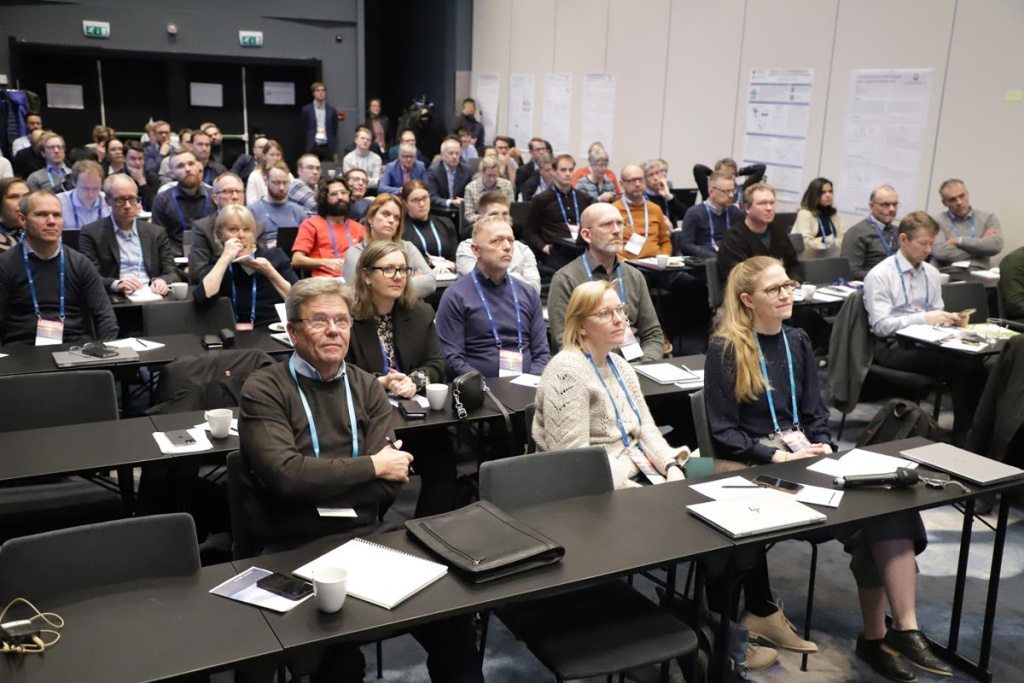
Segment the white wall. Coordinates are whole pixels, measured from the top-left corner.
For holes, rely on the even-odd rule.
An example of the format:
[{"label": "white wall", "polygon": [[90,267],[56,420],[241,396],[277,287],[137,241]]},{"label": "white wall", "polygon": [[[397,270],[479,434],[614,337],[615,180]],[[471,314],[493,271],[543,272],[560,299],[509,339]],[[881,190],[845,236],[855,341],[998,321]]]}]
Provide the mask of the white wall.
[{"label": "white wall", "polygon": [[[936,191],[942,180],[954,176],[966,180],[975,207],[995,211],[1002,220],[1008,250],[1024,245],[1024,194],[1017,186],[1016,161],[1024,157],[1024,101],[1008,101],[1006,91],[1024,90],[1024,3],[1020,0],[656,0],[474,0],[473,72],[499,73],[502,87],[497,131],[505,132],[509,73],[533,73],[535,81],[534,135],[541,131],[543,74],[554,71],[574,74],[569,150],[580,158],[591,140],[580,140],[582,82],[586,73],[607,72],[617,76],[612,168],[660,156],[672,163],[670,177],[676,187],[692,187],[691,166],[726,156],[741,157],[743,149],[745,95],[750,69],[768,67],[812,67],[815,75],[804,170],[805,182],[821,174],[839,183],[843,133],[851,70],[870,68],[933,68],[932,100],[925,127],[915,206],[903,205],[900,214],[922,208],[934,213],[943,210]],[[859,217],[846,216],[848,226]]]}]

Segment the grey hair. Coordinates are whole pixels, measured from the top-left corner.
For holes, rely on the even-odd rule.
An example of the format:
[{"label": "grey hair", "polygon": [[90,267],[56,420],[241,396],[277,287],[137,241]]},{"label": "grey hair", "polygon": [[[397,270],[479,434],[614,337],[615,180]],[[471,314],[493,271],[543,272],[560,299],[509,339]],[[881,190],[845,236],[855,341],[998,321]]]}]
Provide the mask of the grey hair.
[{"label": "grey hair", "polygon": [[661,168],[661,160],[657,159],[650,159],[642,162],[640,166],[645,175],[650,169],[655,168]]},{"label": "grey hair", "polygon": [[601,143],[595,143],[588,151],[588,161],[590,165],[603,161],[609,161],[609,155]]},{"label": "grey hair", "polygon": [[117,173],[109,176],[105,179],[102,186],[102,190],[107,199],[112,201],[113,199],[112,195],[115,185],[119,183],[131,183],[131,187],[137,187],[137,185],[131,177],[121,173]]},{"label": "grey hair", "polygon": [[895,188],[890,185],[883,185],[874,189],[871,193],[869,197],[869,201],[873,202],[877,201],[876,200],[877,191],[884,190],[896,193]]},{"label": "grey hair", "polygon": [[944,181],[940,186],[938,191],[941,199],[945,200],[944,191],[949,187],[955,185],[962,185],[966,188],[966,184],[962,180],[955,178],[951,178]]},{"label": "grey hair", "polygon": [[292,285],[285,302],[287,320],[294,324],[301,322],[305,305],[311,300],[318,297],[334,295],[342,297],[350,313],[353,309],[354,299],[351,287],[347,286],[341,279],[332,277],[313,277],[303,279]]},{"label": "grey hair", "polygon": [[407,142],[399,144],[399,153],[403,152],[417,154],[417,149],[415,144]]}]

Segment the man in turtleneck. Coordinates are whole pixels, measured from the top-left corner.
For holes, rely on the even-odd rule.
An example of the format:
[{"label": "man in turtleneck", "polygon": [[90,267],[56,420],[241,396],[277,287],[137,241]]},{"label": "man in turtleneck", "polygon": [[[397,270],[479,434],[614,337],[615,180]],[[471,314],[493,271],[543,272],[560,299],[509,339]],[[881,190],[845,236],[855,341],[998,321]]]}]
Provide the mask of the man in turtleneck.
[{"label": "man in turtleneck", "polygon": [[524,241],[533,249],[539,260],[554,269],[560,268],[579,256],[583,248],[578,242],[581,214],[593,202],[588,195],[573,188],[571,181],[576,162],[571,155],[564,154],[556,157],[554,185],[549,190],[536,194],[531,201],[523,235]]}]

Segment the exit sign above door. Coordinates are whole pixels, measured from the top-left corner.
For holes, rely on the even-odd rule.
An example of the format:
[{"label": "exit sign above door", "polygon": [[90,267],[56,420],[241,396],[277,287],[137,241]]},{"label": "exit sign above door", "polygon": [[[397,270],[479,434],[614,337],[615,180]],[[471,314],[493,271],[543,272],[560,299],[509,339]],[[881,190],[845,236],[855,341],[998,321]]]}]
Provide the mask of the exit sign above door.
[{"label": "exit sign above door", "polygon": [[94,38],[107,39],[110,37],[110,22],[104,22],[83,20],[83,32],[86,37]]},{"label": "exit sign above door", "polygon": [[262,47],[263,43],[263,31],[245,31],[239,30],[239,42],[241,47]]}]

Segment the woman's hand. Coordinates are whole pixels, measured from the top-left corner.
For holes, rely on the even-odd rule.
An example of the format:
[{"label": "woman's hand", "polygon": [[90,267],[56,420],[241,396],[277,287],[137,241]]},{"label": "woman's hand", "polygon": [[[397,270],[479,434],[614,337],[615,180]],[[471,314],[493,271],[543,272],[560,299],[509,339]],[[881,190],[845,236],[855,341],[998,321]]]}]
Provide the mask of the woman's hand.
[{"label": "woman's hand", "polygon": [[229,262],[233,261],[241,255],[245,248],[244,243],[236,238],[230,238],[224,245],[224,250],[221,257],[222,258]]},{"label": "woman's hand", "polygon": [[669,481],[675,481],[684,480],[685,478],[684,474],[681,468],[677,467],[669,467],[666,472],[666,479]]},{"label": "woman's hand", "polygon": [[772,462],[785,462],[791,460],[797,460],[827,454],[832,452],[830,444],[813,444],[796,452],[791,453],[779,450],[776,451],[772,458]]}]

